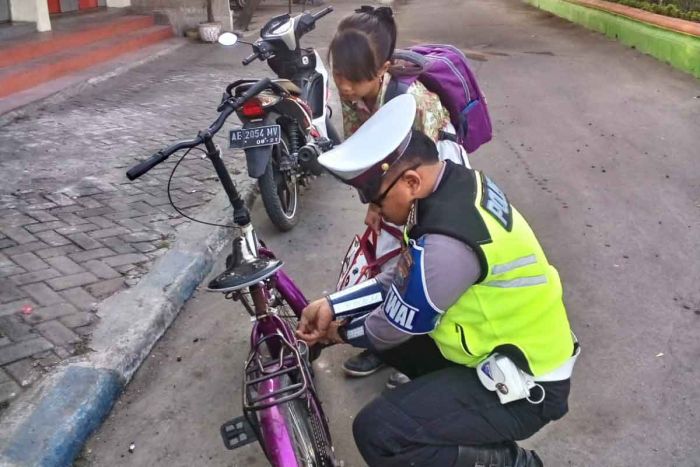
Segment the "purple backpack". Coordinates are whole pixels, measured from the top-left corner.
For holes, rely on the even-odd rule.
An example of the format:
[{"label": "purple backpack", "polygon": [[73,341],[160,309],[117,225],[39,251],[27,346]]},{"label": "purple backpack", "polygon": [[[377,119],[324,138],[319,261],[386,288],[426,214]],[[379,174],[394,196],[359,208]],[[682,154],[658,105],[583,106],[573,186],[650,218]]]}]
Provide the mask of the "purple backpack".
[{"label": "purple backpack", "polygon": [[472,153],[483,144],[492,139],[492,126],[488,111],[486,99],[479,87],[475,76],[469,66],[467,58],[460,50],[450,45],[432,44],[424,44],[411,47],[405,50],[396,50],[393,58],[398,61],[396,66],[391,70],[392,78],[388,86],[385,102],[406,92],[409,86],[418,80],[430,91],[438,95],[442,104],[450,113],[451,121],[457,132],[457,142],[463,146],[468,153]]}]

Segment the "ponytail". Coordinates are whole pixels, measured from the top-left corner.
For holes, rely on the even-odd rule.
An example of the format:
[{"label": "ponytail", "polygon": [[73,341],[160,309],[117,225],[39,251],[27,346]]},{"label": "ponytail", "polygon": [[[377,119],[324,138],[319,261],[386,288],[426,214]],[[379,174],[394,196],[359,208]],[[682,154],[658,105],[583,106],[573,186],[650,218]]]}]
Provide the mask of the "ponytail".
[{"label": "ponytail", "polygon": [[350,80],[356,82],[374,79],[385,62],[392,61],[397,39],[397,28],[394,18],[392,9],[388,7],[375,8],[370,6],[362,6],[352,15],[345,18],[340,22],[336,34],[329,47],[328,58],[332,65],[333,71]]}]

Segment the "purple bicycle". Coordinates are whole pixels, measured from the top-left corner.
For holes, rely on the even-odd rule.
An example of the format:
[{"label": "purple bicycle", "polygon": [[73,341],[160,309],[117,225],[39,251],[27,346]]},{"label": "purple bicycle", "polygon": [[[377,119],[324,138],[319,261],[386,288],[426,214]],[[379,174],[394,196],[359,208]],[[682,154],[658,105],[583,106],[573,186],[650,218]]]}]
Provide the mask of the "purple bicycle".
[{"label": "purple bicycle", "polygon": [[271,464],[276,467],[329,466],[342,465],[336,459],[326,418],[315,390],[311,366],[312,354],[318,354],[319,348],[309,348],[306,343],[297,339],[294,332],[298,318],[308,302],[302,293],[282,269],[283,264],[257,237],[251,222],[249,211],[239,194],[220,156],[221,152],[212,138],[222,127],[227,118],[242,107],[245,102],[275,84],[266,78],[248,86],[234,95],[228,91],[219,107],[220,115],[210,127],[199,132],[195,139],[175,143],[128,170],[127,177],[131,180],[138,178],[179,150],[186,149],[199,149],[210,159],[232,205],[235,233],[232,252],[227,258],[225,271],[208,284],[208,290],[223,292],[226,297],[241,302],[252,318],[253,324],[250,343],[251,349],[244,366],[243,389],[243,415],[223,424],[221,434],[227,448],[234,449],[257,440]]}]

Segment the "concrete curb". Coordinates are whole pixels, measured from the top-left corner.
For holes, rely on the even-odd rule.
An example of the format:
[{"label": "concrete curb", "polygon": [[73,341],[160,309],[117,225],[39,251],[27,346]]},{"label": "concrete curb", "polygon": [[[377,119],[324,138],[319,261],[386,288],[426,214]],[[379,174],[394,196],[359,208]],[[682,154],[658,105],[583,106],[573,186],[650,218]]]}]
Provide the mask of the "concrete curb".
[{"label": "concrete curb", "polygon": [[[95,352],[86,357],[68,360],[40,383],[14,401],[0,422],[0,466],[69,466],[90,435],[106,417],[125,386],[158,340],[171,324],[186,301],[209,272],[219,254],[226,245],[231,232],[229,228],[192,224],[178,238],[172,249],[157,261],[153,268],[134,288],[118,294],[101,303],[98,311],[101,321],[92,338],[91,346]],[[224,223],[231,219],[231,208],[223,191],[209,203],[200,218],[212,222]],[[252,206],[256,196],[252,180],[239,184],[247,205]]]},{"label": "concrete curb", "polygon": [[663,28],[631,17],[565,0],[524,0],[529,4],[575,23],[604,34],[609,37],[618,40],[628,46],[635,48],[694,76],[700,79],[700,37]]}]

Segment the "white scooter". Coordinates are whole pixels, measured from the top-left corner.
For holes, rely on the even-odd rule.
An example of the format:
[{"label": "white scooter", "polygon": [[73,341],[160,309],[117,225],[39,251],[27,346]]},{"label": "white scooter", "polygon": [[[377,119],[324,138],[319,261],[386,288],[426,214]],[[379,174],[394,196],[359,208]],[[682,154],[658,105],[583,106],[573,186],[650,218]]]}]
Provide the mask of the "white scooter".
[{"label": "white scooter", "polygon": [[[254,44],[240,41],[235,34],[223,33],[218,42],[224,45],[235,45],[238,41],[252,46],[254,52],[241,63],[248,65],[257,59],[266,60],[279,79],[273,79],[269,87],[245,103],[237,112],[243,127],[230,132],[230,147],[245,150],[249,176],[257,178],[265,208],[272,222],[282,231],[291,230],[298,223],[299,185],[305,185],[310,175],[320,175],[321,167],[317,161],[318,156],[340,142],[339,135],[330,122],[331,111],[327,101],[329,94],[329,75],[319,54],[312,48],[301,48],[299,41],[302,36],[314,29],[316,21],[334,11],[331,6],[314,14],[305,13],[294,16],[286,14],[273,18],[262,28],[260,37]],[[259,80],[237,80],[228,86],[226,96],[239,96]]]}]

